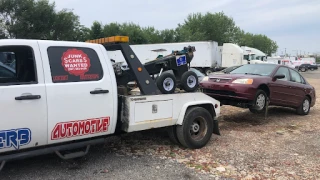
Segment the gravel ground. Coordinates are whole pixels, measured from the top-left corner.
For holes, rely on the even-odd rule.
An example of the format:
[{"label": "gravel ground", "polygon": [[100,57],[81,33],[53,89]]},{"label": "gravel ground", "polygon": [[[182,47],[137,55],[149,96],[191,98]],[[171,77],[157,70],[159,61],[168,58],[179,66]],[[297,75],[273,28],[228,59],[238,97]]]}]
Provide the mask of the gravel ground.
[{"label": "gravel ground", "polygon": [[[297,116],[294,110],[286,108],[270,107],[268,119],[260,115],[254,115],[247,110],[223,105],[220,127],[222,136],[213,136],[207,147],[197,150],[191,150],[182,148],[171,143],[163,129],[126,134],[120,137],[109,138],[106,144],[94,147],[88,156],[77,160],[65,161],[61,160],[54,155],[37,157],[30,159],[8,163],[4,170],[0,174],[0,179],[55,179],[59,180],[70,179],[188,179],[308,179],[320,179],[320,114],[319,110],[320,104],[319,99],[316,106],[312,108],[308,116]],[[320,97],[320,71],[302,73],[317,90],[317,97]]]}]

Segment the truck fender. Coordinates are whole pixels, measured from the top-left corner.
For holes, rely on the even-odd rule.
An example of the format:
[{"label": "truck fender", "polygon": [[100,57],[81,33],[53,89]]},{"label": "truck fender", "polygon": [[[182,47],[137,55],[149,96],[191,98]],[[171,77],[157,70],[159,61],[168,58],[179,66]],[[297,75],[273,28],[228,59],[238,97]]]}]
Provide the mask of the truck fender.
[{"label": "truck fender", "polygon": [[216,113],[214,107],[216,106],[211,102],[213,101],[207,101],[203,100],[201,101],[195,101],[184,104],[181,109],[179,114],[178,119],[176,123],[176,125],[182,125],[187,109],[192,106],[205,107],[207,106],[212,107],[209,112],[214,114],[212,115],[215,116],[216,116]]}]

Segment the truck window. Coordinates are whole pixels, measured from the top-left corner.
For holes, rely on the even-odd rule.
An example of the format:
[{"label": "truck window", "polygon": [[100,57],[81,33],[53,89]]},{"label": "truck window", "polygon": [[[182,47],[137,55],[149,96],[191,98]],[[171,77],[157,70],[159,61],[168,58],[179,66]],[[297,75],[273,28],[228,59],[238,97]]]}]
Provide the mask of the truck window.
[{"label": "truck window", "polygon": [[0,85],[13,85],[32,84],[37,83],[36,69],[34,55],[33,50],[31,47],[27,46],[1,46],[0,49],[0,54],[2,54],[2,62],[0,62]]},{"label": "truck window", "polygon": [[77,47],[50,47],[48,49],[47,48],[52,78],[52,82],[57,83],[75,82],[90,81],[97,81],[103,78],[103,70],[101,65],[100,60],[95,50],[89,48]]}]

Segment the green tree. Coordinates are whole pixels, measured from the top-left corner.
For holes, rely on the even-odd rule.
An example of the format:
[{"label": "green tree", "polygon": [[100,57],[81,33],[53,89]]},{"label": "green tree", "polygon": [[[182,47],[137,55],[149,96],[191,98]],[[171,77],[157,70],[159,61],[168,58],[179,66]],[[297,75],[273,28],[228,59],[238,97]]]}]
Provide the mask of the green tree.
[{"label": "green tree", "polygon": [[105,37],[120,35],[122,34],[121,31],[121,25],[115,22],[115,23],[106,24],[103,29],[104,38]]},{"label": "green tree", "polygon": [[164,42],[162,36],[161,38],[161,33],[158,29],[157,31],[154,27],[145,27],[147,28],[142,28],[142,31],[144,35],[147,40],[148,45],[149,44],[158,43],[162,43]]},{"label": "green tree", "polygon": [[196,41],[213,40],[217,42],[221,45],[226,42],[233,42],[238,29],[236,28],[234,20],[230,17],[226,16],[223,12],[215,13],[209,13],[209,12],[204,15],[198,13],[194,14],[190,14],[182,25],[178,25],[178,28],[180,41]]},{"label": "green tree", "polygon": [[139,25],[132,23],[124,23],[121,25],[120,32],[121,30],[121,35],[125,36],[129,36],[130,40],[130,44],[147,44],[148,42],[147,36],[146,35],[143,31]]},{"label": "green tree", "polygon": [[160,36],[162,40],[163,43],[170,43],[177,42],[177,34],[175,30],[173,29],[167,29],[160,31]]},{"label": "green tree", "polygon": [[91,39],[90,30],[90,28],[88,28],[82,25],[81,25],[75,29],[74,38],[77,41],[83,42]]},{"label": "green tree", "polygon": [[78,26],[80,25],[78,16],[77,16],[70,11],[64,9],[61,11],[55,11],[55,3],[51,3],[47,0],[0,0],[0,23],[4,30],[5,35],[10,38],[41,39],[66,40],[74,40],[74,34],[75,30],[79,28]]},{"label": "green tree", "polygon": [[95,21],[91,27],[90,35],[91,39],[96,39],[103,38],[104,36],[103,32],[102,25],[100,22],[96,21]]},{"label": "green tree", "polygon": [[63,11],[58,12],[53,16],[54,18],[54,23],[52,27],[51,35],[50,39],[57,40],[78,40],[77,33],[80,31],[78,30],[83,30],[84,27],[80,25],[79,18],[78,16],[69,11],[65,9],[61,10]]},{"label": "green tree", "polygon": [[253,43],[252,47],[256,48],[262,51],[270,56],[271,54],[276,52],[278,48],[277,43],[266,36],[261,34],[258,34],[253,36]]}]

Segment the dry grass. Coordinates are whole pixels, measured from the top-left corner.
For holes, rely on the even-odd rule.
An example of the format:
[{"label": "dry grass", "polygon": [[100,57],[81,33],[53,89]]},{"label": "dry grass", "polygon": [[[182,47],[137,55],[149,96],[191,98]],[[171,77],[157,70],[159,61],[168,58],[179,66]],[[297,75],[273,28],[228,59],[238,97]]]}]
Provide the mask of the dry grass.
[{"label": "dry grass", "polygon": [[[316,106],[312,108],[309,115],[305,116],[300,116],[296,115],[294,110],[286,108],[270,107],[268,120],[264,120],[263,116],[259,115],[254,115],[247,110],[228,106],[223,106],[221,110],[222,114],[221,127],[222,137],[213,136],[209,144],[202,149],[196,150],[183,149],[171,143],[163,130],[156,130],[129,134],[122,136],[121,141],[113,141],[105,145],[107,149],[111,146],[120,156],[125,155],[135,156],[148,155],[153,155],[167,159],[175,160],[202,173],[207,173],[213,178],[223,177],[234,179],[320,179],[320,111],[319,113],[320,102],[317,101]],[[320,83],[318,79],[308,79],[311,84],[317,89],[317,97],[320,97]]]}]

